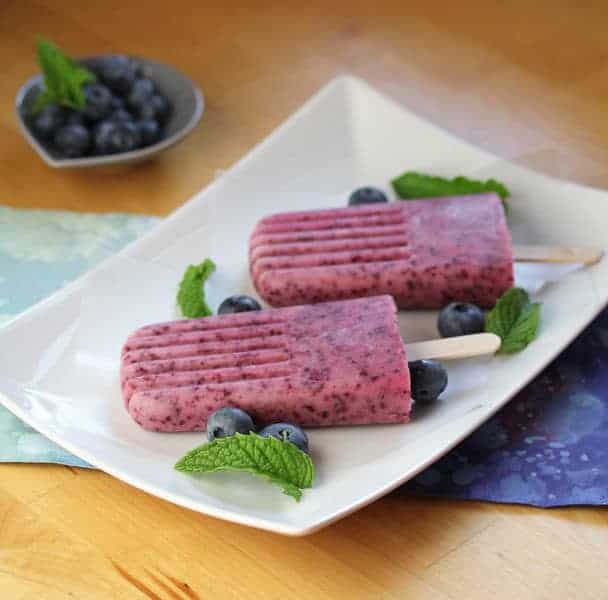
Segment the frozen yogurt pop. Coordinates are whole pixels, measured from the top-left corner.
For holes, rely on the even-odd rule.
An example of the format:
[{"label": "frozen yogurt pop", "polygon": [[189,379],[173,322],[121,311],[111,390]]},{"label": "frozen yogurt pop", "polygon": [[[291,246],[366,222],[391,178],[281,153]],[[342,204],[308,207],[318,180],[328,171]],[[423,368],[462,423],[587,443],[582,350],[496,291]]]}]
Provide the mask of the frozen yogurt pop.
[{"label": "frozen yogurt pop", "polygon": [[[225,406],[238,407],[250,414],[258,423],[291,422],[304,426],[354,425],[408,422],[412,403],[408,358],[453,358],[496,351],[500,342],[492,333],[412,344],[405,348],[400,334],[394,301],[389,295],[360,299],[169,322],[139,328],[127,340],[122,351],[121,380],[124,402],[131,417],[146,430],[169,432],[205,430],[208,415]],[[485,345],[470,347],[478,337],[485,341]]]},{"label": "frozen yogurt pop", "polygon": [[208,415],[223,406],[236,406],[246,411],[258,422],[293,422],[305,426],[347,425],[377,423],[402,423],[408,420],[411,402],[408,363],[398,326],[394,301],[388,296],[178,321],[144,327],[132,334],[125,343],[122,354],[121,379],[124,400],[131,417],[145,429],[160,431],[184,431],[205,430]]},{"label": "frozen yogurt pop", "polygon": [[391,294],[400,308],[440,308],[452,301],[470,302],[483,307],[491,307],[503,292],[514,285],[511,239],[500,198],[495,192],[469,196],[457,196],[335,209],[285,213],[264,218],[258,224],[250,237],[250,270],[257,292],[270,306],[286,306],[386,294]]}]

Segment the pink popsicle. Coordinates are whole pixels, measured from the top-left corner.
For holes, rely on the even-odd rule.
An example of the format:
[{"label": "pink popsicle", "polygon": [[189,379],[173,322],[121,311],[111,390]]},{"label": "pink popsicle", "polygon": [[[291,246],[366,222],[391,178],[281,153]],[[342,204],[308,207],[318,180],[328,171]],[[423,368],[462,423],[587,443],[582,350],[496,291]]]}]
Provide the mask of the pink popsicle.
[{"label": "pink popsicle", "polygon": [[490,308],[502,293],[513,286],[513,260],[510,236],[500,198],[494,193],[403,201],[386,204],[279,214],[262,219],[253,231],[250,241],[250,270],[255,287],[262,298],[272,306],[287,306],[385,294],[392,295],[400,308],[441,308],[451,301],[470,302]]},{"label": "pink popsicle", "polygon": [[166,432],[205,430],[208,416],[221,406],[235,406],[247,411],[259,423],[286,421],[306,426],[348,425],[408,422],[411,405],[409,368],[396,317],[396,305],[390,296],[376,297],[163,323],[140,328],[128,338],[122,350],[121,381],[124,400],[131,417],[145,429]]}]

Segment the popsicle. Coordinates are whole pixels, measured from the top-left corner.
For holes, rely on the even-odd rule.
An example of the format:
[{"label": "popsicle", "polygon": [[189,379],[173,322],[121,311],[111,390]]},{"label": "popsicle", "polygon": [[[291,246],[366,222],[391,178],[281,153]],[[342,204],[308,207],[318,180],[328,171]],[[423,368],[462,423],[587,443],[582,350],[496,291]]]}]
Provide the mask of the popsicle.
[{"label": "popsicle", "polygon": [[250,237],[250,272],[258,293],[270,306],[286,306],[384,294],[391,294],[400,308],[440,308],[452,301],[472,302],[482,307],[492,307],[502,293],[513,286],[513,257],[511,239],[500,198],[494,193],[480,194],[398,202],[348,208],[285,213],[264,218],[258,224]]},{"label": "popsicle", "polygon": [[223,406],[236,406],[248,412],[258,423],[293,422],[303,426],[351,425],[408,422],[411,404],[408,361],[398,326],[395,303],[390,296],[377,297],[170,322],[144,327],[129,336],[122,350],[121,383],[126,408],[133,419],[145,429],[166,432],[205,430],[208,415]]}]

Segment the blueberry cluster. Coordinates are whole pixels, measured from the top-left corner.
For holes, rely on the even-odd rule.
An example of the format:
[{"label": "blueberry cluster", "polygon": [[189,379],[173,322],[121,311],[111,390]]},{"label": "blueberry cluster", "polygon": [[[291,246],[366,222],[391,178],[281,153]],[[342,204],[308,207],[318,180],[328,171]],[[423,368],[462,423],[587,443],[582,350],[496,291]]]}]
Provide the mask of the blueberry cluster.
[{"label": "blueberry cluster", "polygon": [[[223,407],[210,414],[207,423],[207,436],[210,441],[217,439],[231,436],[237,433],[246,434],[256,431],[254,421],[246,412],[238,408],[230,407]],[[287,423],[275,423],[265,427],[257,432],[261,437],[273,437],[283,442],[291,442],[302,451],[308,453],[309,447],[308,437],[302,428],[296,425]]]},{"label": "blueberry cluster", "polygon": [[127,152],[156,143],[163,137],[163,128],[171,111],[170,103],[152,80],[143,75],[141,65],[134,59],[120,55],[104,56],[86,63],[86,67],[96,75],[96,82],[84,85],[85,106],[80,110],[69,109],[55,104],[46,105],[34,118],[31,125],[36,136],[50,144],[62,155],[68,158],[75,158],[93,155],[105,155]]}]

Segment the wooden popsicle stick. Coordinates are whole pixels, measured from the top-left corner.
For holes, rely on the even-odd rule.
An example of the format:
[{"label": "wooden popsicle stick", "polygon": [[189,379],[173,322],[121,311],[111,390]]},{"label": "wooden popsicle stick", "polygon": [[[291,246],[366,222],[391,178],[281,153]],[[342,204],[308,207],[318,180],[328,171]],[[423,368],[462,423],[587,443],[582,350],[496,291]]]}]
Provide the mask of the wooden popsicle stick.
[{"label": "wooden popsicle stick", "polygon": [[492,333],[480,333],[470,335],[453,337],[412,343],[406,345],[407,356],[409,361],[424,359],[431,359],[446,360],[466,358],[495,353],[499,348],[501,344],[500,337]]},{"label": "wooden popsicle stick", "polygon": [[581,263],[585,265],[591,265],[595,264],[601,260],[604,254],[603,250],[599,248],[589,247],[572,247],[550,246],[528,245],[515,245],[513,248],[514,260],[518,262],[531,262],[554,263],[564,264],[571,263]]}]

